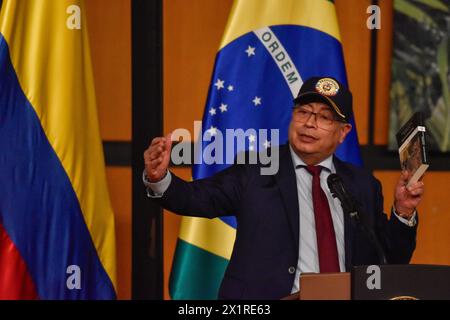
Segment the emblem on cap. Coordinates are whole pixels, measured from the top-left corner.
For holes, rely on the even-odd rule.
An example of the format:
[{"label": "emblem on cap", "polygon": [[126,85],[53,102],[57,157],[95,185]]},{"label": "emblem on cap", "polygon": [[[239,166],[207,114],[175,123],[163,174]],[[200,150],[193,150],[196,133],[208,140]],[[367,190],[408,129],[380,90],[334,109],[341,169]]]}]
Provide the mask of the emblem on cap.
[{"label": "emblem on cap", "polygon": [[339,86],[337,82],[334,80],[330,78],[322,78],[317,82],[315,87],[316,91],[323,95],[329,96],[333,96],[337,94],[339,90]]}]

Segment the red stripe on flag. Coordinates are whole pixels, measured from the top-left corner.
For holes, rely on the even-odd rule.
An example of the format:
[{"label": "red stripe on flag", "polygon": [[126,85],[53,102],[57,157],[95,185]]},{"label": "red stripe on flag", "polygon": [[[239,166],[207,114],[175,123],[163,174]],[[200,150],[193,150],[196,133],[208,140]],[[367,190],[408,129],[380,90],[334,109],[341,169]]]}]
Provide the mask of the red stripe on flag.
[{"label": "red stripe on flag", "polygon": [[4,300],[6,299],[10,300],[17,299],[38,299],[36,288],[24,262],[20,254],[1,223],[0,224],[0,299]]}]

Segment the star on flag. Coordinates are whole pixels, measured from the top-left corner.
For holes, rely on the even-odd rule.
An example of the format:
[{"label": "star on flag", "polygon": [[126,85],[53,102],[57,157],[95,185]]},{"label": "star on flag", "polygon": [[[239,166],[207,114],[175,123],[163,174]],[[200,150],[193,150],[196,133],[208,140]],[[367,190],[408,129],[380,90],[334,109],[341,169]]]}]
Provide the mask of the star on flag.
[{"label": "star on flag", "polygon": [[217,133],[217,128],[213,126],[211,126],[211,128],[207,130],[211,136],[215,136]]},{"label": "star on flag", "polygon": [[225,104],[223,102],[219,108],[222,113],[228,111],[227,108],[228,106]]},{"label": "star on flag", "polygon": [[219,90],[223,88],[224,88],[224,82],[226,81],[219,79],[217,79],[216,83],[213,85],[216,86],[217,90]]},{"label": "star on flag", "polygon": [[244,51],[247,53],[248,57],[254,56],[255,54],[255,47],[251,47],[250,44],[247,49],[247,50]]},{"label": "star on flag", "polygon": [[261,97],[255,96],[255,98],[251,101],[253,102],[255,106],[257,106],[262,104],[261,101]]}]

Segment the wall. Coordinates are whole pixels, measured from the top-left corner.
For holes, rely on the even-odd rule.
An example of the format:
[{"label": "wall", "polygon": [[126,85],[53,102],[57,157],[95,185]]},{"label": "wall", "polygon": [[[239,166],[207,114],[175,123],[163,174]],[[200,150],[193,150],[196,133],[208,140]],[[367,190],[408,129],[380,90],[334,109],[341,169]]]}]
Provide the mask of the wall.
[{"label": "wall", "polygon": [[[93,67],[101,135],[102,141],[131,141],[131,0],[89,0],[85,1],[87,14]],[[131,299],[131,293],[131,167],[108,166],[106,171],[109,190],[113,209],[115,214],[117,257],[117,275],[118,283],[117,294],[119,299]]]}]

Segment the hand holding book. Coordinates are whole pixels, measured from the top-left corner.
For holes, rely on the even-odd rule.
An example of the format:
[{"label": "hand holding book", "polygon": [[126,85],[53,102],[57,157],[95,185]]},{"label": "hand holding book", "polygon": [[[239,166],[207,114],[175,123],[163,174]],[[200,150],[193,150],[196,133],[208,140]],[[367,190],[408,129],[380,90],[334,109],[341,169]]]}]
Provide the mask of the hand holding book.
[{"label": "hand holding book", "polygon": [[399,131],[396,136],[399,147],[399,157],[402,170],[408,172],[407,186],[410,186],[419,180],[423,175],[429,166],[426,149],[425,136],[426,129],[423,120],[423,114],[417,111],[402,127]]},{"label": "hand holding book", "polygon": [[417,111],[402,127],[399,131],[396,136],[399,147],[399,155],[402,172],[395,190],[395,198],[394,207],[397,213],[401,216],[408,219],[412,216],[417,206],[420,202],[424,191],[424,183],[420,180],[429,166],[426,149],[425,138],[426,129],[424,125],[423,114]]}]

